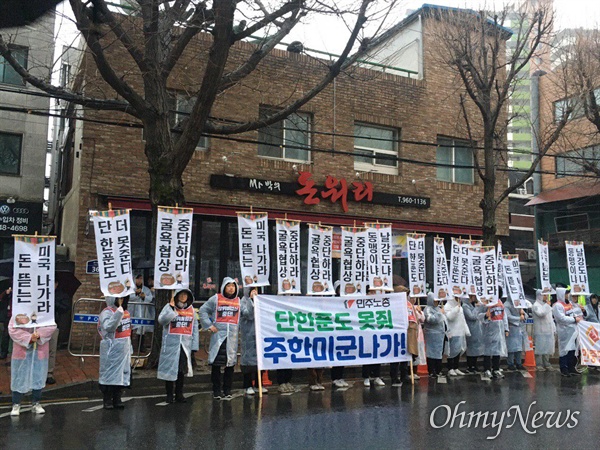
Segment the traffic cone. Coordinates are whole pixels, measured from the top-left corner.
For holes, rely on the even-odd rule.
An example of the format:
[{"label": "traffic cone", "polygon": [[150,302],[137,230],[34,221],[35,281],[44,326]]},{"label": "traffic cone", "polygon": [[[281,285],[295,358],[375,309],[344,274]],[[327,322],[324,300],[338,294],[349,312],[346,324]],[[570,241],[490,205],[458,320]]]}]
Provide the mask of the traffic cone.
[{"label": "traffic cone", "polygon": [[262,385],[265,386],[271,386],[272,384],[272,383],[268,376],[268,370],[267,372],[266,370],[262,372]]},{"label": "traffic cone", "polygon": [[530,335],[528,338],[528,348],[525,353],[525,358],[524,363],[523,365],[528,368],[535,368],[536,366],[533,345],[532,337]]},{"label": "traffic cone", "polygon": [[419,375],[423,375],[427,376],[429,372],[428,373],[428,369],[427,364],[422,364],[417,366],[417,371],[415,372]]}]

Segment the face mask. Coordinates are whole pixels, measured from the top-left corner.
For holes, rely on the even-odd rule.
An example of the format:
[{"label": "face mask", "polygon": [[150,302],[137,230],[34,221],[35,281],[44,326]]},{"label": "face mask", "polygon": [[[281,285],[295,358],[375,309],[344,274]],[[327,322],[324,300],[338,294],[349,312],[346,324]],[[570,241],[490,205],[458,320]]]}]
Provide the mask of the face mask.
[{"label": "face mask", "polygon": [[180,309],[182,309],[186,307],[187,305],[187,303],[185,303],[178,301],[177,303],[177,307]]}]

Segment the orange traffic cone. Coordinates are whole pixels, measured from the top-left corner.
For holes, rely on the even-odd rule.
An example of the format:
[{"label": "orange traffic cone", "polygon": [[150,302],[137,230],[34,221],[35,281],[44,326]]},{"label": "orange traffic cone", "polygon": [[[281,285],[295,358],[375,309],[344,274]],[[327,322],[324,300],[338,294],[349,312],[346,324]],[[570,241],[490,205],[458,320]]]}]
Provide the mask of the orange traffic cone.
[{"label": "orange traffic cone", "polygon": [[428,368],[426,364],[422,364],[417,366],[417,371],[415,372],[419,375],[428,375]]},{"label": "orange traffic cone", "polygon": [[536,366],[533,345],[532,337],[530,335],[528,338],[528,348],[525,353],[525,358],[524,363],[523,365],[528,368],[535,368]]},{"label": "orange traffic cone", "polygon": [[271,386],[272,384],[272,383],[268,376],[268,370],[267,372],[266,370],[262,372],[262,385],[265,386]]}]

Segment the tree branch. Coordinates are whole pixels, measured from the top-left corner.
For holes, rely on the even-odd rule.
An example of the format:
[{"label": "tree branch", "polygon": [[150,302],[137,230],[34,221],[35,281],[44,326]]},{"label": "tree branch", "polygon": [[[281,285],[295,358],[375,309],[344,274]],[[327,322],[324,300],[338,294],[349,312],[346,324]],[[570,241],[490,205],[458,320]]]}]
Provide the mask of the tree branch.
[{"label": "tree branch", "polygon": [[260,21],[240,32],[234,35],[234,40],[238,41],[248,37],[266,26],[267,26],[274,22],[279,18],[288,13],[293,12],[296,14],[304,4],[304,0],[292,0],[285,4],[278,10],[263,17]]}]

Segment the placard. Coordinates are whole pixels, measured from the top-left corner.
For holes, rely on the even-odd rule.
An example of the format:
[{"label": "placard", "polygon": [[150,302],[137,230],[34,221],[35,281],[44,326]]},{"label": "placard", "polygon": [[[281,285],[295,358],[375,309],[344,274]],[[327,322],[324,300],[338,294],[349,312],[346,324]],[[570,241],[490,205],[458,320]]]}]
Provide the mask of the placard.
[{"label": "placard", "polygon": [[193,216],[193,209],[187,208],[158,207],[156,242],[155,246],[154,289],[189,289],[189,269]]},{"label": "placard", "polygon": [[268,223],[268,213],[238,213],[238,230],[239,250],[240,266],[243,284],[246,287],[269,286],[270,263],[269,256]]},{"label": "placard", "polygon": [[550,273],[549,254],[548,243],[540,239],[538,242],[538,259],[539,263],[540,283],[541,289],[543,294],[554,294],[556,293],[550,282]]},{"label": "placard", "polygon": [[569,280],[571,288],[571,293],[574,295],[590,295],[589,283],[584,246],[584,242],[570,241],[565,241],[567,261],[567,267],[569,275]]},{"label": "placard", "polygon": [[407,235],[409,274],[409,283],[410,295],[413,297],[427,297],[426,286],[425,246],[425,234],[418,234],[412,233]]},{"label": "placard", "polygon": [[309,224],[308,242],[307,279],[307,284],[306,289],[307,295],[335,295],[332,278],[332,256],[333,228],[328,226],[323,226],[315,224]]},{"label": "placard", "polygon": [[277,269],[278,275],[278,294],[301,294],[300,263],[300,221],[277,219],[276,224]]},{"label": "placard", "polygon": [[516,308],[526,308],[527,306],[525,301],[525,297],[522,282],[519,259],[518,255],[504,255],[502,260],[508,294],[509,298],[512,300],[513,304]]},{"label": "placard", "polygon": [[445,247],[444,246],[444,239],[439,237],[434,237],[434,293],[436,300],[448,300],[451,295],[448,270]]},{"label": "placard", "polygon": [[393,291],[392,266],[392,231],[391,224],[375,223],[365,223],[367,239],[368,279],[368,284],[374,289],[386,291]]},{"label": "placard", "polygon": [[342,227],[342,244],[340,276],[341,285],[340,296],[349,296],[366,295],[367,291],[368,278],[367,257],[367,238],[365,228],[351,227]]}]

